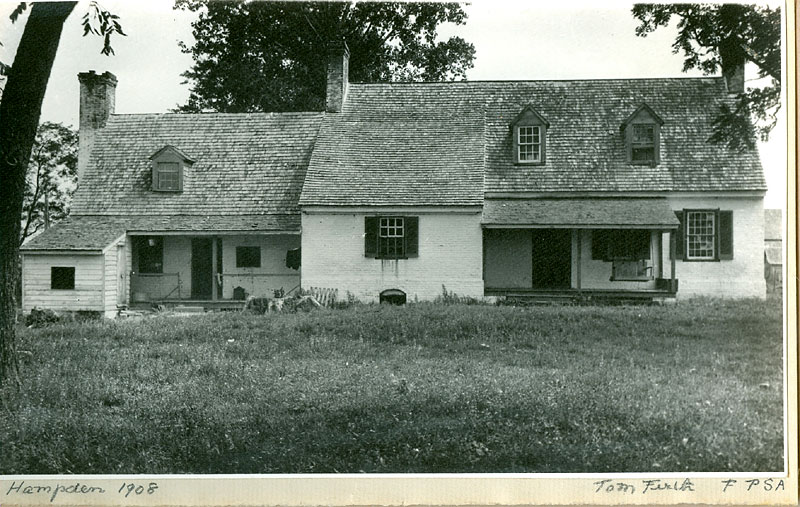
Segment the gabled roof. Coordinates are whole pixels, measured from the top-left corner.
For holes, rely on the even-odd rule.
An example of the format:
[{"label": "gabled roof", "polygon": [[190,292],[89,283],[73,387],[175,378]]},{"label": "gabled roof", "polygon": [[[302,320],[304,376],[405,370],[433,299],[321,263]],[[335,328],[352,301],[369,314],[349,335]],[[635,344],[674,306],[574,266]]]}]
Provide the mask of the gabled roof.
[{"label": "gabled roof", "polygon": [[[719,105],[732,103],[722,78],[669,78],[665,79],[351,84],[342,113],[327,117],[309,167],[300,205],[480,204],[481,197],[507,193],[764,191],[766,186],[756,149],[739,153],[707,142]],[[644,104],[662,119],[659,165],[634,167],[627,162],[624,135],[617,127]],[[530,103],[537,104],[537,113],[548,120],[546,163],[539,165],[514,165],[512,155],[512,136],[509,127],[520,110]]]},{"label": "gabled roof", "polygon": [[541,123],[549,127],[549,122],[543,117],[537,111],[531,104],[528,104],[520,111],[511,123],[513,125],[517,124],[524,118],[529,115],[531,115],[537,119]]},{"label": "gabled roof", "polygon": [[650,116],[654,120],[660,125],[664,125],[664,120],[650,107],[646,104],[642,104],[622,122],[621,128],[623,128],[632,121],[643,112]]},{"label": "gabled roof", "polygon": [[[212,113],[208,114],[155,114],[111,115],[105,128],[97,132],[87,170],[79,182],[72,205],[72,215],[242,215],[299,213],[297,202],[310,156],[324,113],[271,113],[237,114]],[[151,191],[151,155],[168,145],[197,162],[185,168],[182,193],[161,193]]]},{"label": "gabled roof", "polygon": [[195,160],[188,156],[181,150],[174,146],[170,145],[166,145],[154,153],[148,158],[152,160],[156,158],[165,153],[173,153],[177,155],[185,161],[194,164]]}]

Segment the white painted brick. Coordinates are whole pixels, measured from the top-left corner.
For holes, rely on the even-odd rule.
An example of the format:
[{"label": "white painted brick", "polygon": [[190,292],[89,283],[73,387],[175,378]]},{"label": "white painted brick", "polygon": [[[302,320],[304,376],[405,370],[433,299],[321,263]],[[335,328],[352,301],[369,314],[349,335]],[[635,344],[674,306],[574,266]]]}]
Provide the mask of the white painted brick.
[{"label": "white painted brick", "polygon": [[[363,301],[377,301],[380,292],[387,289],[399,289],[405,292],[409,300],[430,300],[441,294],[443,286],[461,296],[483,297],[482,264],[482,233],[480,225],[480,213],[459,214],[453,213],[419,214],[419,257],[396,260],[382,260],[364,257],[364,213],[338,214],[309,213],[302,216],[302,259],[301,278],[303,287],[337,288],[341,297],[348,291]],[[416,215],[413,210],[403,210],[403,215]]]}]

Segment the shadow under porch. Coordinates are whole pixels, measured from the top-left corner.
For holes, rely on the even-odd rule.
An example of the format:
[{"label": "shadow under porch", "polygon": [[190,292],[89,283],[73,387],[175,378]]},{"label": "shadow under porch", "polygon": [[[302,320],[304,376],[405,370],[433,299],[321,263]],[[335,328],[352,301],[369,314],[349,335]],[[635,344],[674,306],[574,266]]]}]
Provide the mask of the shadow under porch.
[{"label": "shadow under porch", "polygon": [[[129,285],[123,305],[143,309],[157,303],[169,307],[180,305],[199,306],[207,309],[240,308],[248,296],[273,296],[276,291],[290,292],[300,285],[299,256],[300,239],[299,234],[276,233],[272,234],[209,234],[201,235],[171,234],[133,234],[129,238],[131,244],[128,277]],[[288,262],[297,257],[297,264]]]},{"label": "shadow under porch", "polygon": [[589,228],[526,227],[483,227],[484,294],[488,296],[502,296],[530,301],[583,301],[646,302],[675,298],[678,286],[675,270],[675,242],[671,229],[638,229],[609,226]]}]

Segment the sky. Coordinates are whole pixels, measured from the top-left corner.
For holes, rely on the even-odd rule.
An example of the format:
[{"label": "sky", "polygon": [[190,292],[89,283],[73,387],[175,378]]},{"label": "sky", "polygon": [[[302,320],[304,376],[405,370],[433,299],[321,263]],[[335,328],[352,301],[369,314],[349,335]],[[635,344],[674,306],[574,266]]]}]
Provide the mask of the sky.
[{"label": "sky", "polygon": [[[476,47],[475,66],[467,74],[468,80],[509,80],[674,77],[703,75],[696,71],[682,73],[683,57],[671,53],[675,27],[662,28],[644,38],[635,36],[636,21],[630,13],[630,4],[615,1],[611,3],[537,2],[510,0],[493,2],[479,0],[465,7],[468,17],[466,25],[442,27],[439,32],[443,38],[458,34]],[[192,66],[191,56],[181,53],[177,41],[193,44],[191,28],[195,13],[173,10],[171,1],[140,1],[100,0],[101,5],[119,16],[127,37],[113,37],[115,56],[101,56],[102,40],[98,37],[82,37],[80,18],[88,9],[88,1],[82,1],[65,24],[44,102],[41,120],[78,126],[78,73],[93,70],[99,73],[109,71],[117,75],[116,113],[166,112],[185,102],[189,95],[189,88],[180,74]],[[767,143],[760,143],[759,148],[769,190],[765,198],[765,207],[784,208],[786,189],[786,120],[782,109],[777,126]],[[12,24],[7,18],[18,1],[0,0],[0,32],[3,45],[0,49],[0,61],[11,64],[27,15]],[[755,78],[755,69],[747,68],[746,79]]]}]

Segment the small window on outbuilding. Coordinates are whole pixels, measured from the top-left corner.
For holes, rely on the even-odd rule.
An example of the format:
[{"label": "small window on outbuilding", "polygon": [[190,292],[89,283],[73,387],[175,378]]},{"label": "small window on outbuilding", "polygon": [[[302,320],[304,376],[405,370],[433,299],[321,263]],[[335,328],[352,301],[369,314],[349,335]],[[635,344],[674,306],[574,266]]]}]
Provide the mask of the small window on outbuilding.
[{"label": "small window on outbuilding", "polygon": [[75,267],[71,267],[51,266],[51,289],[58,290],[75,290]]},{"label": "small window on outbuilding", "polygon": [[515,164],[544,164],[546,153],[546,134],[549,123],[532,106],[528,105],[517,115],[511,125],[513,141],[513,150],[512,157]]},{"label": "small window on outbuilding", "polygon": [[259,246],[238,246],[236,249],[236,268],[254,268],[261,267],[261,251]]},{"label": "small window on outbuilding", "polygon": [[625,140],[626,150],[626,155],[628,163],[636,165],[656,165],[660,163],[660,134],[663,121],[649,106],[643,104],[620,125]]},{"label": "small window on outbuilding", "polygon": [[162,192],[181,192],[183,188],[185,170],[195,162],[179,149],[170,145],[168,145],[159,150],[150,157],[152,165],[152,182],[151,187],[153,191]]}]

